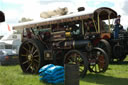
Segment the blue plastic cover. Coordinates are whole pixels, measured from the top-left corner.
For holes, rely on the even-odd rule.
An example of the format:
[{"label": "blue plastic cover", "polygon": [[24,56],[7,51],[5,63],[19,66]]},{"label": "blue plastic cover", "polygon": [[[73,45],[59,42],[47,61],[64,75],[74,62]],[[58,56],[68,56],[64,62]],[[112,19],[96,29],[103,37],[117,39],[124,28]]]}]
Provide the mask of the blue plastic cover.
[{"label": "blue plastic cover", "polygon": [[46,65],[41,68],[40,67],[39,73],[46,71],[47,69],[55,66],[56,65],[51,64],[47,64],[49,65]]},{"label": "blue plastic cover", "polygon": [[47,81],[51,80],[55,80],[63,78],[62,79],[64,78],[64,73],[57,76],[54,76],[54,77],[50,75],[47,75],[42,78],[42,79]]},{"label": "blue plastic cover", "polygon": [[47,74],[53,74],[57,72],[58,71],[60,71],[64,69],[64,67],[60,66],[55,66],[50,68],[49,68],[44,72]]},{"label": "blue plastic cover", "polygon": [[42,80],[46,82],[55,84],[58,83],[64,83],[64,67],[62,66],[56,66],[52,64],[50,64],[43,66],[39,71],[40,74],[38,75],[42,77],[40,79],[42,82]]}]

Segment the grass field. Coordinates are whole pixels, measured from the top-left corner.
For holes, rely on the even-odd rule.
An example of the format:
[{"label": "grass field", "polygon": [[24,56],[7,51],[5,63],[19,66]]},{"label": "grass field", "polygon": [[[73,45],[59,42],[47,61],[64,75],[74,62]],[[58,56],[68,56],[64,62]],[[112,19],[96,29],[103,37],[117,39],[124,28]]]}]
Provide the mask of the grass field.
[{"label": "grass field", "polygon": [[[104,73],[96,74],[88,72],[86,77],[84,79],[80,79],[80,85],[128,85],[128,56],[127,58],[123,63],[117,64],[111,64],[109,65],[109,69]],[[21,69],[19,65],[14,65],[16,66],[0,66],[0,85],[52,85],[50,84],[46,84],[42,82],[39,81],[39,76],[37,75],[24,74]]]}]

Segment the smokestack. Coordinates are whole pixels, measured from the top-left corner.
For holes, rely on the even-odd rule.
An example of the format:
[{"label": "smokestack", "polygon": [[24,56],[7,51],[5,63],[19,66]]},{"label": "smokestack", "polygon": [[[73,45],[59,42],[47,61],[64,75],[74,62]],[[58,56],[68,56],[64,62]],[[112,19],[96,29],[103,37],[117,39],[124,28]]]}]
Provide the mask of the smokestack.
[{"label": "smokestack", "polygon": [[84,11],[86,9],[84,7],[80,7],[76,10],[78,10],[78,12]]}]

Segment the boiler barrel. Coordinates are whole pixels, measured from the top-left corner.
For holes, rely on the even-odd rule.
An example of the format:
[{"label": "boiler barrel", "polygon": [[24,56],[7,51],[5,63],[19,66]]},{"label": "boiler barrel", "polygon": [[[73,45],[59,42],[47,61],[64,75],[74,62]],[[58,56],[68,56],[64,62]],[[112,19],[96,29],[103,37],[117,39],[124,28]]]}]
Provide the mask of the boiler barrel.
[{"label": "boiler barrel", "polygon": [[65,47],[72,46],[70,47],[77,48],[81,48],[85,47],[89,44],[92,43],[88,40],[79,40],[75,41],[66,41],[65,43]]}]

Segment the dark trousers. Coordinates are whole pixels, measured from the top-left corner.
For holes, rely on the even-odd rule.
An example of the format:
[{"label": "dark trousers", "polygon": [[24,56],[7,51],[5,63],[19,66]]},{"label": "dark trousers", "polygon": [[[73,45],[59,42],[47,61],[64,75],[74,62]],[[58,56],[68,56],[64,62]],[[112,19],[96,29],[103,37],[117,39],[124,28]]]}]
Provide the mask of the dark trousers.
[{"label": "dark trousers", "polygon": [[114,32],[114,39],[118,39],[119,29],[119,25],[115,25]]}]

